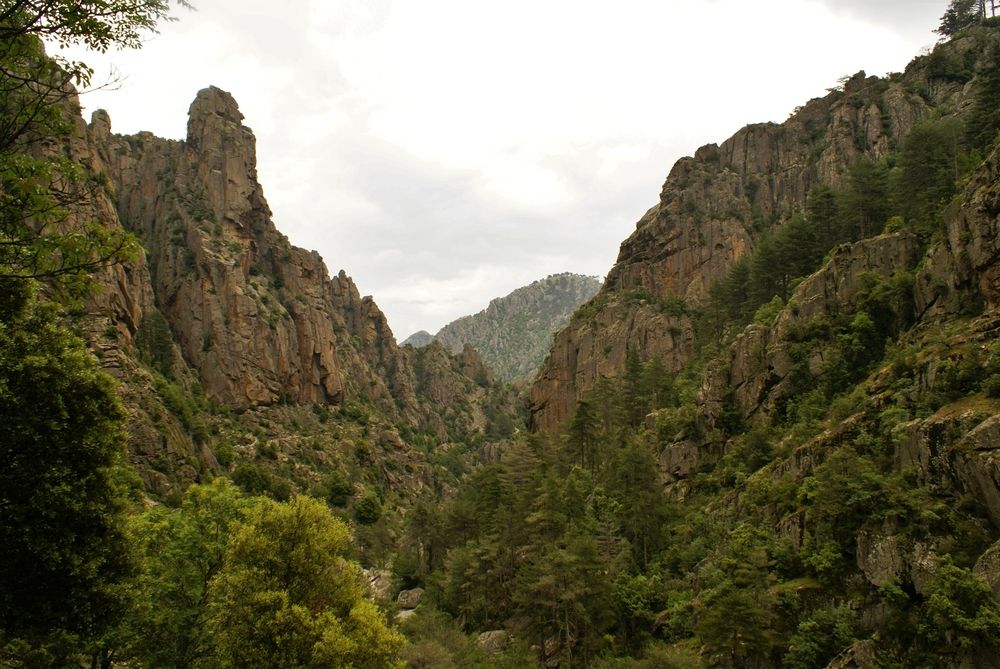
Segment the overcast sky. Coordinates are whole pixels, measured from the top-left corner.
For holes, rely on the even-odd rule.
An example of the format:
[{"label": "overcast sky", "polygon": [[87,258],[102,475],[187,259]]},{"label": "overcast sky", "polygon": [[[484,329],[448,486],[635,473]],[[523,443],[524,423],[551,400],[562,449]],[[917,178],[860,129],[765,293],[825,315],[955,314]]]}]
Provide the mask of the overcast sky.
[{"label": "overcast sky", "polygon": [[164,137],[183,139],[188,106],[198,90],[212,84],[232,92],[258,139],[258,173],[277,225],[295,244],[319,251],[333,273],[344,268],[364,294],[373,294],[400,341],[418,328],[434,332],[451,319],[483,309],[489,300],[546,275],[565,271],[604,276],[639,217],[654,203],[672,162],[708,142],[721,142],[747,122],[783,121],[793,109],[861,68],[874,75],[899,70],[937,37],[932,33],[947,1],[807,0],[502,0],[194,0],[196,12],[183,10],[139,51],[84,56],[102,79],[113,65],[125,80],[117,89],[83,95],[86,116],[97,107],[109,110],[116,133],[148,130]]}]

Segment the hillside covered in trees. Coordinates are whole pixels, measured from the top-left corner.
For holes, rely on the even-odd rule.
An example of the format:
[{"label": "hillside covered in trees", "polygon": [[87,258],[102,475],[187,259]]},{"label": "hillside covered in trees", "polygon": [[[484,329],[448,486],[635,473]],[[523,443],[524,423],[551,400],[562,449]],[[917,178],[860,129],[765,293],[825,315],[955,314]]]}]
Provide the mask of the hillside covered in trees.
[{"label": "hillside covered in trees", "polygon": [[[535,433],[517,441],[495,464],[477,469],[442,511],[412,520],[408,579],[427,584],[440,613],[468,631],[501,629],[531,645],[548,666],[651,667],[993,667],[1000,656],[1000,491],[997,466],[1000,354],[997,342],[998,160],[997,27],[975,19],[900,74],[882,80],[858,73],[828,97],[799,109],[785,125],[746,129],[737,138],[764,135],[784,153],[801,140],[801,177],[767,172],[767,155],[748,153],[733,162],[733,142],[705,147],[670,172],[657,218],[643,218],[600,294],[561,333],[533,393]],[[746,229],[747,253],[723,255],[694,291],[676,289],[696,277],[656,269],[649,246],[670,239],[690,220],[694,253],[722,251],[729,219]],[[553,385],[566,392],[566,364],[577,388],[565,421],[552,420]],[[426,643],[456,659],[461,649],[427,622]],[[582,347],[594,346],[596,371],[581,388]],[[561,338],[572,356],[561,359]]]},{"label": "hillside covered in trees", "polygon": [[859,668],[1000,668],[1000,29],[990,3],[953,0],[941,20],[942,42],[896,75],[846,77],[836,90],[793,111],[786,123],[748,126],[723,143],[707,145],[673,166],[658,200],[625,241],[606,282],[557,335],[524,408],[472,348],[399,347],[378,306],[343,271],[332,275],[318,255],[293,246],[277,229],[257,178],[254,138],[231,94],[207,87],[192,102],[185,141],[113,133],[107,113],[81,120],[73,87],[88,84],[87,66],[45,56],[42,38],[96,48],[133,47],[176,7],[165,1],[75,2],[0,1],[0,650],[2,668],[332,667]]}]

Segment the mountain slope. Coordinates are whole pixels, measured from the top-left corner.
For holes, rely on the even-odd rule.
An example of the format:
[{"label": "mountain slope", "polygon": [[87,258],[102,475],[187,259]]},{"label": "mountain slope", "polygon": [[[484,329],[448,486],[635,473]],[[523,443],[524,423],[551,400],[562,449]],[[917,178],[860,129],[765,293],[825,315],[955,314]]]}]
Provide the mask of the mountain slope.
[{"label": "mountain slope", "polygon": [[466,343],[472,345],[501,380],[508,381],[529,381],[536,371],[551,343],[551,335],[565,325],[573,311],[597,292],[601,285],[598,279],[570,273],[551,275],[502,297],[493,299],[486,309],[476,314],[460,318],[444,326],[433,338],[454,353],[458,353]]},{"label": "mountain slope", "polygon": [[746,126],[720,145],[708,145],[673,165],[656,203],[638,222],[635,232],[622,243],[619,256],[598,296],[559,334],[531,392],[531,422],[536,428],[553,429],[569,417],[577,400],[601,378],[622,376],[628,349],[634,349],[644,361],[659,357],[667,368],[677,370],[694,355],[694,325],[688,309],[704,305],[713,284],[790,219],[791,213],[805,209],[810,192],[819,185],[835,189],[848,184],[850,169],[861,160],[881,160],[892,153],[921,121],[935,114],[956,114],[968,109],[971,99],[969,80],[998,40],[993,30],[971,30],[911,63],[904,73],[881,79],[859,73],[845,81],[843,88],[803,105],[783,123]]},{"label": "mountain slope", "polygon": [[[908,67],[906,82],[856,79],[824,102],[844,126],[819,126],[813,150],[764,163],[757,177],[770,189],[790,178],[769,200],[788,207],[763,229],[697,215],[699,206],[727,203],[715,189],[735,182],[736,167],[716,165],[712,147],[676,165],[664,190],[667,213],[652,211],[625,245],[609,284],[561,332],[533,394],[534,432],[502,452],[499,464],[474,471],[439,517],[420,525],[449,528],[424,544],[425,534],[408,533],[412,546],[434,557],[423,564],[435,601],[473,635],[503,626],[513,637],[533,640],[539,666],[864,668],[1000,668],[1000,146],[974,144],[974,135],[1000,132],[1000,65],[993,56],[1000,32],[992,25],[971,28]],[[876,107],[880,127],[891,126],[893,89],[928,116],[882,145],[852,125],[855,111]],[[816,163],[832,145],[826,130],[849,136],[856,157],[839,167]],[[799,177],[829,168],[829,180],[801,188]],[[760,206],[751,195],[737,194],[730,205]],[[739,259],[727,256],[741,240],[748,245]],[[774,140],[795,131],[763,128]],[[990,110],[986,125],[974,110]]]},{"label": "mountain slope", "polygon": [[[331,277],[318,254],[292,246],[275,226],[256,175],[254,138],[231,95],[215,87],[200,91],[191,106],[186,141],[169,141],[146,133],[125,137],[112,134],[107,113],[96,112],[89,127],[79,121],[78,135],[67,150],[110,185],[90,215],[109,228],[125,227],[138,237],[147,253],[128,264],[108,268],[81,324],[106,367],[123,381],[122,392],[130,409],[131,456],[150,495],[175,496],[188,482],[208,479],[220,473],[254,473],[248,485],[308,490],[333,470],[344,471],[392,495],[411,495],[431,484],[427,450],[432,443],[455,442],[467,447],[511,432],[514,395],[496,382],[473,350],[451,357],[442,349],[422,351],[398,347],[383,315],[370,297],[363,297],[345,271]],[[341,425],[343,439],[331,438],[328,418]]]}]

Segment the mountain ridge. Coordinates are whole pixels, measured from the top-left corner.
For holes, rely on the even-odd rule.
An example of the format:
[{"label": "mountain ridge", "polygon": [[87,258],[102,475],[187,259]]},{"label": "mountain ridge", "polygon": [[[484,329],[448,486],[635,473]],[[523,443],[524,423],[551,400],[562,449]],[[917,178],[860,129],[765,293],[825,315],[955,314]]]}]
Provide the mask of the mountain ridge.
[{"label": "mountain ridge", "polygon": [[[559,335],[531,391],[530,421],[535,428],[553,430],[569,417],[575,404],[601,377],[620,377],[624,370],[627,350],[633,347],[644,361],[658,356],[670,370],[678,370],[693,356],[693,320],[676,309],[664,311],[657,306],[663,300],[695,307],[705,302],[711,285],[754,248],[769,231],[777,230],[790,211],[803,208],[811,187],[821,184],[834,187],[846,181],[848,168],[862,158],[878,159],[887,155],[932,109],[950,107],[953,114],[969,105],[970,66],[995,40],[995,34],[987,29],[969,31],[912,62],[904,73],[878,79],[860,72],[844,80],[843,87],[796,109],[784,123],[749,124],[720,144],[708,144],[674,164],[665,181],[658,202],[640,218],[633,233],[622,242],[619,255],[599,295],[590,303],[595,313],[580,319],[587,307]],[[638,291],[650,295],[649,301],[628,297]]]},{"label": "mountain ridge", "polygon": [[[345,416],[377,415],[382,432],[359,437],[373,443],[387,470],[405,469],[412,474],[390,476],[403,495],[427,485],[426,457],[413,442],[481,439],[487,431],[496,438],[508,428],[494,428],[498,417],[514,414],[513,395],[496,383],[475,352],[418,351],[398,346],[385,318],[371,297],[363,297],[344,270],[332,276],[317,253],[293,246],[275,226],[256,175],[255,140],[231,94],[211,86],[199,92],[190,106],[187,140],[163,140],[149,133],[113,135],[107,112],[95,111],[88,126],[81,119],[71,147],[81,162],[110,183],[95,215],[109,229],[125,228],[137,236],[146,251],[130,263],[108,267],[97,279],[102,288],[91,295],[85,326],[91,345],[121,382],[130,411],[130,454],[149,492],[158,496],[171,495],[188,482],[203,480],[249,462],[255,467],[273,468],[257,447],[234,459],[224,441],[260,442],[249,432],[269,423],[276,437],[291,436],[301,419],[280,417],[288,404],[338,410]],[[306,465],[297,485],[306,486],[331,466],[322,462]],[[220,412],[235,412],[235,423]]]},{"label": "mountain ridge", "polygon": [[[550,275],[515,290],[505,296],[492,299],[487,307],[474,314],[461,317],[443,326],[436,335],[424,334],[441,343],[454,354],[458,354],[466,343],[472,345],[502,381],[529,381],[542,361],[551,341],[552,334],[565,325],[574,310],[597,292],[601,284],[598,278],[566,272]],[[415,336],[420,341],[426,339],[415,333],[403,342],[418,346],[412,341]]]}]

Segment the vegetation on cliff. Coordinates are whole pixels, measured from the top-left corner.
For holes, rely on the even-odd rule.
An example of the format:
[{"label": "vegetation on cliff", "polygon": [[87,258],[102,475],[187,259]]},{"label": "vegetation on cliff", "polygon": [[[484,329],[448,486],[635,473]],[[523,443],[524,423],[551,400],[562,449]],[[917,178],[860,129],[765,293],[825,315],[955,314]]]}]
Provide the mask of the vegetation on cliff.
[{"label": "vegetation on cliff", "polygon": [[[343,272],[332,277],[319,257],[291,245],[274,227],[255,170],[254,140],[231,96],[213,87],[198,93],[185,142],[112,135],[106,114],[83,126],[61,81],[41,116],[24,116],[26,87],[0,88],[0,127],[39,122],[0,150],[0,234],[10,254],[0,256],[0,659],[4,667],[641,667],[995,667],[1000,653],[1000,345],[1000,148],[1000,71],[997,26],[969,19],[975,3],[955,2],[953,38],[886,81],[857,74],[825,99],[810,102],[782,125],[756,125],[675,165],[660,200],[625,243],[607,286],[573,316],[535,385],[535,433],[520,430],[511,388],[496,382],[474,348],[397,347],[383,315]],[[12,46],[0,81],[68,71],[43,59],[37,36],[11,22],[28,10],[41,10],[39,26],[73,26],[64,39],[104,47],[162,19],[166,3],[0,3],[0,24]],[[31,277],[90,276],[100,291],[52,292]],[[391,622],[393,592],[423,586],[423,601]],[[149,252],[109,267],[131,241],[127,227]],[[87,197],[59,200],[65,183],[86,184]],[[35,138],[63,148],[58,159],[38,149]]]},{"label": "vegetation on cliff", "polygon": [[[503,453],[498,464],[476,470],[441,513],[420,519],[420,544],[408,544],[414,556],[399,562],[403,578],[428,584],[430,598],[465,631],[504,627],[533,646],[539,662],[553,666],[648,667],[996,666],[1000,619],[995,556],[1000,536],[1000,499],[995,466],[1000,389],[995,252],[998,126],[982,112],[1000,102],[992,85],[994,29],[973,27],[960,35],[976,63],[965,115],[943,106],[915,125],[888,154],[847,162],[840,180],[814,185],[800,207],[792,207],[696,301],[659,296],[640,288],[606,290],[575,317],[592,330],[610,326],[600,314],[627,302],[694,324],[693,353],[675,373],[647,345],[630,347],[615,376],[600,378],[575,403],[573,415],[555,429],[525,437]],[[945,62],[956,55],[946,43],[924,60]],[[952,261],[977,268],[954,277]]]}]

